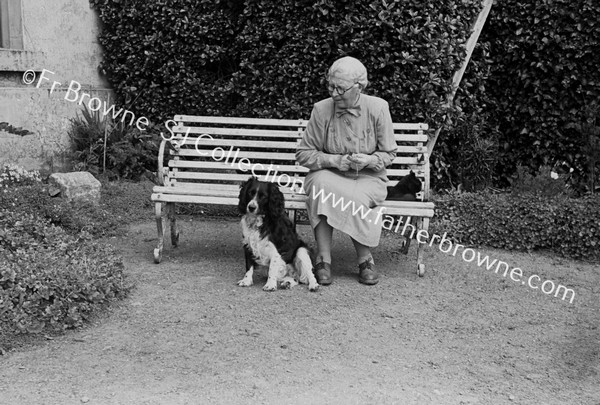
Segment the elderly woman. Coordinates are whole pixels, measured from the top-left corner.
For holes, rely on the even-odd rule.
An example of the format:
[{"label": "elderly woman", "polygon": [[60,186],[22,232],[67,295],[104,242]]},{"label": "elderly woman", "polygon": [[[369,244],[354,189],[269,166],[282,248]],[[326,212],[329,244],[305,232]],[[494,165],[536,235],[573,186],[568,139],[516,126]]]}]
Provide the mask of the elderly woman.
[{"label": "elderly woman", "polygon": [[334,228],[350,236],[356,251],[359,270],[359,282],[369,285],[377,284],[378,278],[370,248],[378,245],[381,232],[381,221],[372,208],[386,200],[386,169],[395,157],[396,146],[388,103],[383,99],[361,93],[368,85],[367,70],[359,60],[351,57],[343,57],[333,63],[328,72],[328,90],[331,97],[315,104],[303,138],[297,149],[296,156],[298,163],[310,169],[303,186],[308,195],[307,204],[308,217],[313,228],[318,250],[314,272],[319,284],[331,285],[331,247]]}]

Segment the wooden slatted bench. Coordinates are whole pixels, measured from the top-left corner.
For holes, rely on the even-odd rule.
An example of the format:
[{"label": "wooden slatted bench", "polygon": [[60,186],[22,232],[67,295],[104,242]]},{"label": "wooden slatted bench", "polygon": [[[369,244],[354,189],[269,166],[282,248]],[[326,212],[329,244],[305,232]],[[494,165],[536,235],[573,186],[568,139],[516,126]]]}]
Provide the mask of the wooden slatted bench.
[{"label": "wooden slatted bench", "polygon": [[[285,206],[291,220],[296,224],[298,220],[298,211],[305,209],[306,195],[300,190],[308,170],[295,162],[295,152],[308,120],[288,120],[177,115],[173,118],[177,125],[173,127],[171,139],[161,141],[158,159],[158,175],[161,185],[154,187],[151,198],[155,203],[155,210],[158,232],[158,245],[154,251],[154,262],[161,263],[164,243],[164,231],[169,223],[172,246],[177,247],[179,236],[175,215],[175,203],[189,203],[229,205],[237,206],[240,184],[254,174],[261,180],[279,183],[286,200]],[[400,217],[400,223],[410,224],[416,228],[403,226],[408,232],[413,229],[427,231],[430,219],[434,214],[434,204],[428,201],[430,186],[429,154],[426,146],[428,139],[428,125],[421,123],[395,123],[393,127],[398,145],[397,157],[387,171],[391,186],[412,169],[423,186],[415,201],[384,201],[385,215]],[[423,252],[423,243],[419,243],[417,250],[417,274],[424,276]],[[410,239],[401,237],[401,250],[407,254]],[[399,229],[397,222],[394,230]]]}]

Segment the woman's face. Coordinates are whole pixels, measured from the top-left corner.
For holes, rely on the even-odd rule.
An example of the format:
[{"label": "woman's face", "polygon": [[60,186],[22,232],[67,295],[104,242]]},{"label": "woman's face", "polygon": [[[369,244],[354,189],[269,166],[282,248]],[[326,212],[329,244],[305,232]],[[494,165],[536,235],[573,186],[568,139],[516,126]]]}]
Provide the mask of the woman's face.
[{"label": "woman's face", "polygon": [[356,102],[360,93],[360,85],[358,84],[340,77],[330,76],[328,83],[328,90],[338,108],[347,108],[353,106]]}]

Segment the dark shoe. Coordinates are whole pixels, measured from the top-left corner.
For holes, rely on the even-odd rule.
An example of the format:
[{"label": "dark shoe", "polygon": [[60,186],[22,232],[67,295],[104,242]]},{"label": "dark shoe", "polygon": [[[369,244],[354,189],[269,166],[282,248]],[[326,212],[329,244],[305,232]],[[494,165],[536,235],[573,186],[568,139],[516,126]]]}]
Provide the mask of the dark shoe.
[{"label": "dark shoe", "polygon": [[374,267],[374,263],[370,260],[368,260],[359,265],[359,282],[368,285],[372,285],[377,284],[379,280],[378,281],[379,276]]},{"label": "dark shoe", "polygon": [[320,285],[329,285],[332,283],[331,272],[331,264],[324,262],[319,262],[314,266],[313,272],[317,280]]}]

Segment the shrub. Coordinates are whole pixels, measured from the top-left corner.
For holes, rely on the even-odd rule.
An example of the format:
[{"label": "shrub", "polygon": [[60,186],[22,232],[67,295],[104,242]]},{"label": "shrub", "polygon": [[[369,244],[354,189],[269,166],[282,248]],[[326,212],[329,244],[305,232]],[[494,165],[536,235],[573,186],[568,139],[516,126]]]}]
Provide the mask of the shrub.
[{"label": "shrub", "polygon": [[456,165],[456,151],[461,142],[457,120],[464,112],[468,122],[474,114],[485,118],[490,128],[499,128],[498,151],[495,180],[497,186],[505,187],[518,166],[530,166],[533,172],[555,160],[566,160],[575,170],[572,181],[581,192],[592,191],[589,187],[600,169],[589,145],[598,145],[579,124],[589,120],[585,110],[600,98],[600,54],[594,51],[600,39],[600,4],[594,0],[501,0],[495,1],[450,112],[444,106],[452,75],[464,57],[464,44],[472,23],[480,8],[481,1],[444,0],[435,2],[414,0],[388,2],[356,1],[236,1],[224,0],[191,2],[184,0],[166,2],[90,0],[98,11],[104,27],[99,39],[105,50],[101,68],[113,85],[121,103],[136,99],[135,112],[160,123],[180,113],[209,115],[268,117],[307,117],[314,102],[327,96],[323,84],[324,71],[335,58],[348,54],[360,58],[369,70],[372,85],[368,91],[389,100],[394,121],[427,121],[432,128],[440,128],[445,112],[453,119],[444,127],[432,160],[432,184],[443,187],[461,182],[459,171],[448,166]]},{"label": "shrub", "polygon": [[65,231],[32,213],[10,211],[3,208],[0,212],[0,274],[0,323],[10,331],[22,333],[37,333],[43,330],[59,330],[80,326],[93,311],[115,299],[124,297],[131,287],[125,281],[121,256],[111,246],[91,239],[91,235],[83,232],[76,236],[69,235]]},{"label": "shrub", "polygon": [[[589,175],[589,183],[585,185],[583,181],[573,182],[579,189],[583,189],[591,193],[600,192],[600,185],[597,185],[597,178],[596,171],[600,172],[600,104],[595,100],[586,106],[579,121],[567,124],[565,128],[573,129],[584,136],[584,142],[582,146],[582,152],[581,156],[585,157],[587,162],[587,172]],[[584,172],[583,168],[579,166],[578,174]],[[582,162],[581,158],[579,161]]]},{"label": "shrub", "polygon": [[144,131],[140,131],[137,127],[131,126],[124,122],[112,123],[106,116],[102,116],[100,111],[89,111],[86,106],[82,111],[81,115],[71,119],[71,126],[68,133],[72,143],[72,158],[75,170],[88,171],[97,177],[101,176],[110,179],[128,179],[139,180],[145,173],[156,171],[156,159],[160,135],[151,127]]},{"label": "shrub", "polygon": [[552,225],[554,235],[553,244],[553,249],[562,256],[593,260],[599,261],[600,257],[600,195],[593,196],[589,195],[577,200],[567,200],[562,202],[559,209],[554,217],[554,222]]},{"label": "shrub", "polygon": [[448,188],[457,188],[459,184],[463,190],[469,191],[480,190],[493,185],[493,180],[498,160],[498,149],[497,132],[487,121],[487,117],[474,114],[469,115],[465,115],[458,119],[450,132],[444,134],[444,140],[436,145],[436,152],[432,161],[434,169],[433,178],[438,189],[444,186]]},{"label": "shrub", "polygon": [[55,331],[81,326],[90,314],[114,300],[125,296],[131,288],[124,276],[121,256],[112,246],[94,238],[118,230],[113,216],[99,206],[71,204],[61,199],[52,199],[48,195],[36,172],[28,172],[20,168],[12,166],[3,168],[0,174],[0,345],[10,335],[16,333],[38,333],[42,331]]},{"label": "shrub", "polygon": [[343,55],[356,56],[367,66],[372,84],[369,91],[388,100],[395,121],[411,121],[426,120],[433,124],[441,122],[452,76],[465,56],[464,47],[472,24],[481,7],[480,0],[447,0],[432,2],[409,0],[400,2],[283,0],[279,2],[261,0],[244,2],[175,0],[168,2],[90,0],[98,11],[104,27],[99,39],[105,51],[101,68],[112,84],[121,103],[128,98],[136,99],[135,112],[159,123],[181,113],[276,118],[309,116],[313,103],[328,96],[324,84],[324,73],[334,60]]},{"label": "shrub", "polygon": [[40,181],[39,173],[27,171],[17,166],[8,166],[0,170],[0,206],[22,214],[33,212],[53,225],[61,227],[67,232],[74,235],[84,231],[97,238],[118,235],[123,233],[127,224],[141,220],[153,219],[152,203],[149,197],[152,191],[153,185],[150,181],[125,181],[113,182],[102,180],[101,200],[99,205],[82,202],[70,202],[62,198],[50,197],[45,184]]},{"label": "shrub", "polygon": [[489,18],[480,40],[482,44],[489,44],[491,74],[486,86],[490,100],[484,109],[493,115],[500,131],[500,173],[505,179],[510,177],[518,165],[530,166],[534,172],[541,166],[548,165],[554,160],[567,161],[580,179],[577,186],[583,192],[594,169],[586,132],[572,125],[590,120],[589,109],[600,97],[600,53],[594,51],[600,44],[600,3],[595,0],[502,0],[494,3]]},{"label": "shrub", "polygon": [[540,167],[537,174],[532,175],[529,168],[522,166],[518,166],[516,174],[511,178],[511,190],[513,194],[528,195],[539,195],[547,197],[551,197],[568,196],[572,194],[568,184],[570,174],[559,174],[551,168],[547,166]]},{"label": "shrub", "polygon": [[436,204],[436,215],[433,228],[438,235],[446,232],[456,241],[467,245],[491,247],[510,250],[529,251],[540,249],[549,249],[565,257],[600,262],[600,197],[572,198],[548,198],[538,194],[491,194],[487,192],[475,193],[451,193],[438,197]]},{"label": "shrub", "polygon": [[84,231],[96,237],[107,236],[113,236],[122,231],[122,218],[115,215],[103,206],[89,203],[70,202],[63,199],[50,197],[44,185],[40,182],[26,186],[14,187],[0,191],[0,206],[5,207],[18,214],[34,213],[51,224],[62,228],[67,232],[74,235]]}]

